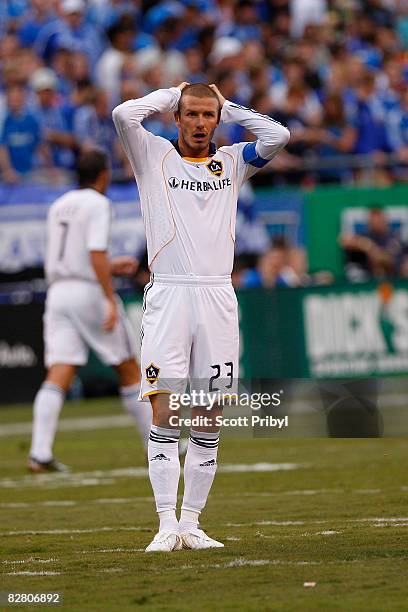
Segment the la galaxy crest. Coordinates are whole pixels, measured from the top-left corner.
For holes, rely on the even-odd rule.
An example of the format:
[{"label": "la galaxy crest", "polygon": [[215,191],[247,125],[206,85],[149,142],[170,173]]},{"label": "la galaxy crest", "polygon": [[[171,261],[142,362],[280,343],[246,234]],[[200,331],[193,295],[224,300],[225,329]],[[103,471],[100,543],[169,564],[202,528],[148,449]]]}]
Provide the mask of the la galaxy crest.
[{"label": "la galaxy crest", "polygon": [[223,173],[223,164],[220,160],[213,159],[207,164],[206,165],[207,169],[214,175],[218,177]]},{"label": "la galaxy crest", "polygon": [[146,376],[146,380],[152,385],[158,380],[160,371],[160,368],[155,365],[154,365],[152,361],[149,366],[147,366],[145,370]]}]

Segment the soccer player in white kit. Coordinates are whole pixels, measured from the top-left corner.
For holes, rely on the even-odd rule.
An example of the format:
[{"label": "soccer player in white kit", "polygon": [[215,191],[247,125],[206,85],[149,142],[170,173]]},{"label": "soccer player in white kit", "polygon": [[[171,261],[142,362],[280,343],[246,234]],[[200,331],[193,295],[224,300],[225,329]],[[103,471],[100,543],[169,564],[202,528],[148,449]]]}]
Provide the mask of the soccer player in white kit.
[{"label": "soccer player in white kit", "polygon": [[32,441],[28,465],[30,472],[65,471],[67,467],[54,459],[52,450],[60,412],[66,393],[71,385],[77,367],[86,364],[91,347],[102,361],[116,369],[120,380],[120,392],[123,405],[133,417],[147,447],[152,418],[151,407],[139,401],[140,385],[140,369],[135,359],[133,334],[120,299],[114,292],[111,279],[113,274],[133,274],[137,268],[136,261],[130,257],[121,257],[108,261],[108,251],[111,214],[109,201],[104,195],[109,184],[110,174],[107,156],[97,149],[82,154],[77,165],[79,188],[71,191],[56,200],[50,208],[47,221],[47,246],[45,266],[48,288],[44,318],[45,363],[48,369],[46,378],[36,396],[34,403]]},{"label": "soccer player in white kit", "polygon": [[[113,120],[136,177],[146,232],[151,281],[145,290],[145,307],[142,325],[141,369],[142,373],[141,396],[150,400],[153,410],[153,421],[148,448],[149,472],[160,522],[159,530],[146,552],[223,547],[198,527],[199,516],[206,503],[216,470],[219,431],[214,418],[208,425],[191,429],[184,469],[184,494],[179,523],[175,514],[180,470],[178,444],[180,429],[171,417],[169,394],[183,392],[189,378],[191,391],[196,384],[210,392],[232,390],[238,373],[238,348],[239,334],[236,297],[231,284],[234,250],[236,207],[240,186],[279,152],[289,140],[289,130],[269,117],[227,101],[214,85],[183,83],[177,87],[159,90],[139,99],[127,101],[113,110]],[[219,121],[239,123],[256,136],[257,140],[216,148],[210,140]],[[179,133],[178,140],[172,143],[145,130],[141,122],[151,114],[174,111]],[[203,415],[203,407],[195,406],[191,416]]]}]

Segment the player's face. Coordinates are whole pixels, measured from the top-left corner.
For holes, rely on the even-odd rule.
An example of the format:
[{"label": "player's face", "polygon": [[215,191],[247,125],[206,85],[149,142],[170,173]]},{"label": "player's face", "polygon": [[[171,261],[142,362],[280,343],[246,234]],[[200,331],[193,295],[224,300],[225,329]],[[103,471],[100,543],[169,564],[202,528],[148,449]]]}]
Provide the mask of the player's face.
[{"label": "player's face", "polygon": [[199,98],[185,94],[182,101],[181,111],[175,115],[176,123],[179,130],[179,142],[183,153],[195,157],[199,157],[208,155],[208,150],[214,131],[218,124],[219,112],[219,104],[217,100],[211,97],[205,98]]}]

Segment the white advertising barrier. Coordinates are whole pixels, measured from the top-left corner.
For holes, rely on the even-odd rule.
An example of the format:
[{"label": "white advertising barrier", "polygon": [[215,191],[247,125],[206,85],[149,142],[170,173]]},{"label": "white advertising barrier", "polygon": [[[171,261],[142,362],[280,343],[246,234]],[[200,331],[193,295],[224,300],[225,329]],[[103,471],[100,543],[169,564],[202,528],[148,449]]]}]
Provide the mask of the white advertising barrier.
[{"label": "white advertising barrier", "polygon": [[[33,204],[19,204],[1,205],[0,210],[0,272],[7,273],[14,273],[29,267],[41,267],[44,261],[46,230],[46,220],[49,204],[31,203]],[[124,202],[112,203],[113,216],[111,234],[111,256],[128,255],[139,257],[143,254],[146,243],[139,202]]]}]

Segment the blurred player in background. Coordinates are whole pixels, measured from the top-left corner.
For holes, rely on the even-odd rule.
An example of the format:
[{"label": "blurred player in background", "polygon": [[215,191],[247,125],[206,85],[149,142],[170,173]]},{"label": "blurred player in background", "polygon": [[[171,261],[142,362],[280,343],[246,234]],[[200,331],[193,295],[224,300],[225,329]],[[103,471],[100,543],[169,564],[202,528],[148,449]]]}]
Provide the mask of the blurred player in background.
[{"label": "blurred player in background", "polygon": [[77,167],[79,189],[73,190],[60,197],[50,208],[47,224],[46,276],[49,284],[44,319],[45,363],[48,369],[46,378],[35,398],[32,440],[28,466],[32,472],[65,471],[67,467],[53,458],[53,447],[60,411],[78,366],[86,365],[90,347],[103,362],[114,367],[119,376],[121,398],[124,406],[133,416],[146,448],[151,424],[151,408],[139,400],[140,371],[135,359],[133,336],[122,303],[112,288],[112,275],[134,275],[138,264],[132,257],[120,257],[110,261],[107,256],[111,215],[109,201],[104,195],[109,185],[110,173],[107,155],[99,150],[92,150],[81,155]]},{"label": "blurred player in background", "polygon": [[[179,524],[176,517],[177,494],[180,472],[178,449],[180,426],[174,423],[174,412],[170,410],[169,393],[183,393],[188,379],[192,392],[198,383],[198,391],[232,393],[238,372],[238,345],[239,337],[237,303],[231,280],[234,252],[235,224],[238,193],[243,182],[253,175],[280,151],[289,140],[289,130],[269,117],[227,101],[214,85],[182,83],[180,86],[156,91],[142,98],[126,102],[114,109],[113,118],[120,138],[131,163],[138,184],[147,238],[148,256],[152,279],[145,291],[145,310],[143,315],[141,365],[142,369],[141,396],[150,399],[153,410],[153,421],[148,448],[149,473],[160,521],[159,531],[146,552],[178,550],[182,547],[196,549],[224,546],[205,534],[198,526],[199,516],[206,503],[216,471],[219,431],[215,418],[220,412],[219,406],[208,412],[203,405],[193,406],[192,416],[206,416],[210,423],[191,428],[184,470],[184,493]],[[211,138],[220,120],[227,123],[239,123],[259,139],[249,143],[244,142],[216,149]],[[179,132],[178,140],[171,142],[144,129],[141,124],[150,114],[175,111],[175,119]]]}]

